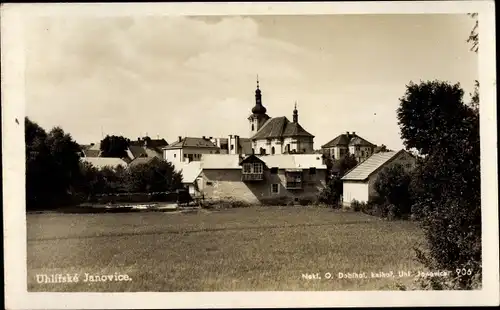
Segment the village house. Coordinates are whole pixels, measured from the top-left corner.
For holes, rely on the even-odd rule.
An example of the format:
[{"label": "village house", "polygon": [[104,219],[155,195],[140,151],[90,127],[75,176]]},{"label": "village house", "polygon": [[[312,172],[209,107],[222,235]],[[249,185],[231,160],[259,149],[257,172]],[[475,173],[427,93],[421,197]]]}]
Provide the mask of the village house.
[{"label": "village house", "polygon": [[285,116],[272,118],[266,114],[267,110],[262,103],[262,94],[257,79],[257,88],[255,92],[255,106],[251,109],[252,114],[248,117],[250,129],[250,139],[252,143],[252,154],[257,154],[261,155],[270,154],[282,154],[293,153],[310,154],[314,153],[313,144],[314,137],[301,126],[298,121],[298,112],[296,104],[293,113],[292,123]]},{"label": "village house", "polygon": [[163,158],[168,161],[172,163],[175,167],[182,163],[196,161],[200,161],[202,154],[213,154],[220,153],[220,147],[216,146],[209,138],[205,137],[200,138],[196,137],[183,137],[179,136],[177,141],[173,143],[168,146],[163,148]]},{"label": "village house", "polygon": [[246,156],[235,154],[224,155],[220,154],[203,154],[199,163],[193,162],[180,169],[189,176],[184,181],[193,183],[184,183],[190,189],[190,193],[195,196],[202,196],[206,199],[234,199],[257,204],[269,199],[286,198],[290,200],[307,199],[314,200],[326,185],[326,172],[327,168],[322,162],[321,156],[316,154],[297,154],[267,155],[263,156],[257,155],[250,155]]},{"label": "village house", "polygon": [[341,179],[343,184],[343,190],[342,205],[349,207],[354,200],[361,202],[367,202],[372,198],[376,196],[376,192],[374,186],[380,172],[384,169],[396,164],[400,164],[405,169],[410,170],[414,168],[416,163],[416,157],[404,150],[401,150],[397,152],[392,151],[386,152],[382,152],[374,154],[362,162],[352,169]]},{"label": "village house", "polygon": [[324,155],[329,158],[334,159],[339,159],[344,156],[348,154],[354,155],[355,159],[359,163],[365,160],[373,154],[376,147],[377,146],[355,134],[357,132],[347,132],[338,136],[321,147]]},{"label": "village house", "polygon": [[129,146],[127,150],[128,160],[132,161],[137,158],[144,157],[156,157],[162,159],[163,157],[163,151],[162,149],[169,145],[165,139],[152,139],[148,137],[139,138],[135,141],[130,141]]}]

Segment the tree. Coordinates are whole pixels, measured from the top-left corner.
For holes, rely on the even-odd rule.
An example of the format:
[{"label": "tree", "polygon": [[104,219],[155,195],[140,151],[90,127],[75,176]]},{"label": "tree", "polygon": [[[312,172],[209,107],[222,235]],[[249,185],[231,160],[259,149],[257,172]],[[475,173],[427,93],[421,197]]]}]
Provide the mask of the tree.
[{"label": "tree", "polygon": [[161,160],[154,160],[148,163],[130,167],[128,177],[129,189],[134,192],[164,192],[171,191],[182,188],[182,175],[178,172],[176,172],[173,165],[169,162]]},{"label": "tree", "polygon": [[478,23],[478,13],[469,13],[468,15],[474,19],[475,20],[475,24],[469,35],[468,40],[467,38],[467,43],[469,43],[472,45],[471,50],[477,53],[479,48],[479,42]]},{"label": "tree", "polygon": [[100,143],[101,157],[113,157],[122,158],[127,157],[127,150],[130,144],[130,140],[122,136],[117,136],[113,135],[111,136],[107,135]]},{"label": "tree", "polygon": [[381,171],[376,180],[374,186],[375,190],[380,198],[381,198],[389,205],[395,206],[393,210],[395,217],[399,217],[410,214],[411,209],[411,201],[410,188],[411,176],[401,165],[397,164],[388,167]]},{"label": "tree", "polygon": [[387,152],[392,151],[388,149],[386,145],[383,144],[379,146],[376,146],[374,150],[374,154],[383,152]]},{"label": "tree", "polygon": [[337,173],[340,177],[344,176],[346,172],[347,172],[356,166],[358,163],[353,154],[347,154],[339,159],[334,161],[332,167],[333,171]]},{"label": "tree", "polygon": [[25,125],[26,161],[26,194],[27,208],[31,209],[42,207],[56,206],[61,204],[68,203],[72,193],[76,192],[78,181],[80,177],[80,159],[78,154],[79,148],[78,144],[72,139],[71,135],[67,134],[59,127],[55,127],[47,134],[44,129],[26,117]]},{"label": "tree", "polygon": [[414,194],[414,202],[411,209],[421,217],[421,223],[427,242],[427,248],[417,250],[417,258],[432,270],[450,270],[465,269],[465,274],[454,274],[449,283],[442,282],[434,278],[431,283],[434,288],[472,288],[481,283],[481,217],[480,184],[479,115],[470,105],[463,102],[463,91],[458,84],[452,85],[439,81],[429,81],[418,84],[410,83],[407,87],[405,95],[400,100],[400,106],[398,110],[398,120],[401,130],[401,135],[407,148],[414,148],[424,157],[420,160],[411,183],[411,190]]},{"label": "tree", "polygon": [[26,204],[28,209],[33,209],[41,206],[47,203],[50,197],[50,182],[47,182],[46,178],[50,173],[49,164],[50,166],[50,153],[45,144],[47,133],[38,124],[25,117],[25,133],[26,155]]}]

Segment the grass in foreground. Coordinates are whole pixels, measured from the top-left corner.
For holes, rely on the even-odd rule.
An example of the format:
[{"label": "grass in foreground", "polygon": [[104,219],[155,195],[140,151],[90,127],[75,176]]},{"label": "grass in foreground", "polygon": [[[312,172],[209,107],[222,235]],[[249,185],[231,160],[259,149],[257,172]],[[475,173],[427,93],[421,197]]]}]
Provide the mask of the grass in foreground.
[{"label": "grass in foreground", "polygon": [[[28,291],[97,291],[101,292],[122,291],[242,291],[277,290],[365,290],[396,289],[396,283],[411,284],[414,277],[397,278],[398,271],[410,271],[414,274],[423,268],[415,261],[413,247],[422,240],[422,234],[414,223],[400,221],[390,222],[359,213],[342,212],[324,208],[306,207],[269,207],[265,208],[250,208],[186,214],[152,212],[112,214],[31,214],[27,215],[28,239]],[[79,283],[38,284],[36,274],[67,274],[80,274]],[[393,271],[396,278],[338,279],[338,272],[381,272]],[[84,274],[115,274],[128,274],[132,281],[83,283]],[[308,280],[301,278],[304,273],[319,274],[322,279]],[[330,280],[323,277],[328,271],[334,276]]]}]

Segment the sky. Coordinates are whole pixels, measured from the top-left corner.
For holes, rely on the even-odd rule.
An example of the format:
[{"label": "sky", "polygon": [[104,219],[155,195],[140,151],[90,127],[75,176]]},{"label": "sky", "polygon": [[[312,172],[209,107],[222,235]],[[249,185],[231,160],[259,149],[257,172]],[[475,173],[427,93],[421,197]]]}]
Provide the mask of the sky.
[{"label": "sky", "polygon": [[105,134],[123,135],[131,139],[146,135],[164,138],[171,144],[179,136],[206,137],[249,136],[248,116],[255,103],[256,76],[259,77],[263,103],[270,117],[286,116],[291,121],[295,101],[299,112],[299,123],[315,137],[314,148],[318,148],[345,131],[353,132],[377,145],[384,144],[393,149],[403,148],[395,110],[408,82],[437,79],[461,84],[465,91],[464,100],[468,101],[474,80],[478,78],[478,58],[466,41],[474,22],[468,15],[427,14],[401,15],[352,15],[175,17],[171,16],[109,17],[39,17],[26,27],[26,115],[47,130],[59,125],[80,144],[100,141]]}]

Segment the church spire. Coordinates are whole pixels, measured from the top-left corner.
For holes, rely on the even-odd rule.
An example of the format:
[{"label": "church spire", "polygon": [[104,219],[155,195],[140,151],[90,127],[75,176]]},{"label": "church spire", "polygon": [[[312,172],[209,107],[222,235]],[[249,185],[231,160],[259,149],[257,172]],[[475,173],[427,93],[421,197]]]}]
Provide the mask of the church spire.
[{"label": "church spire", "polygon": [[294,123],[298,123],[298,116],[297,103],[295,100],[295,104],[293,112],[293,121]]},{"label": "church spire", "polygon": [[255,93],[255,99],[256,103],[254,107],[252,109],[252,113],[255,114],[265,114],[267,110],[262,104],[262,96],[261,91],[259,86],[259,82],[258,75],[257,76],[257,87]]}]

